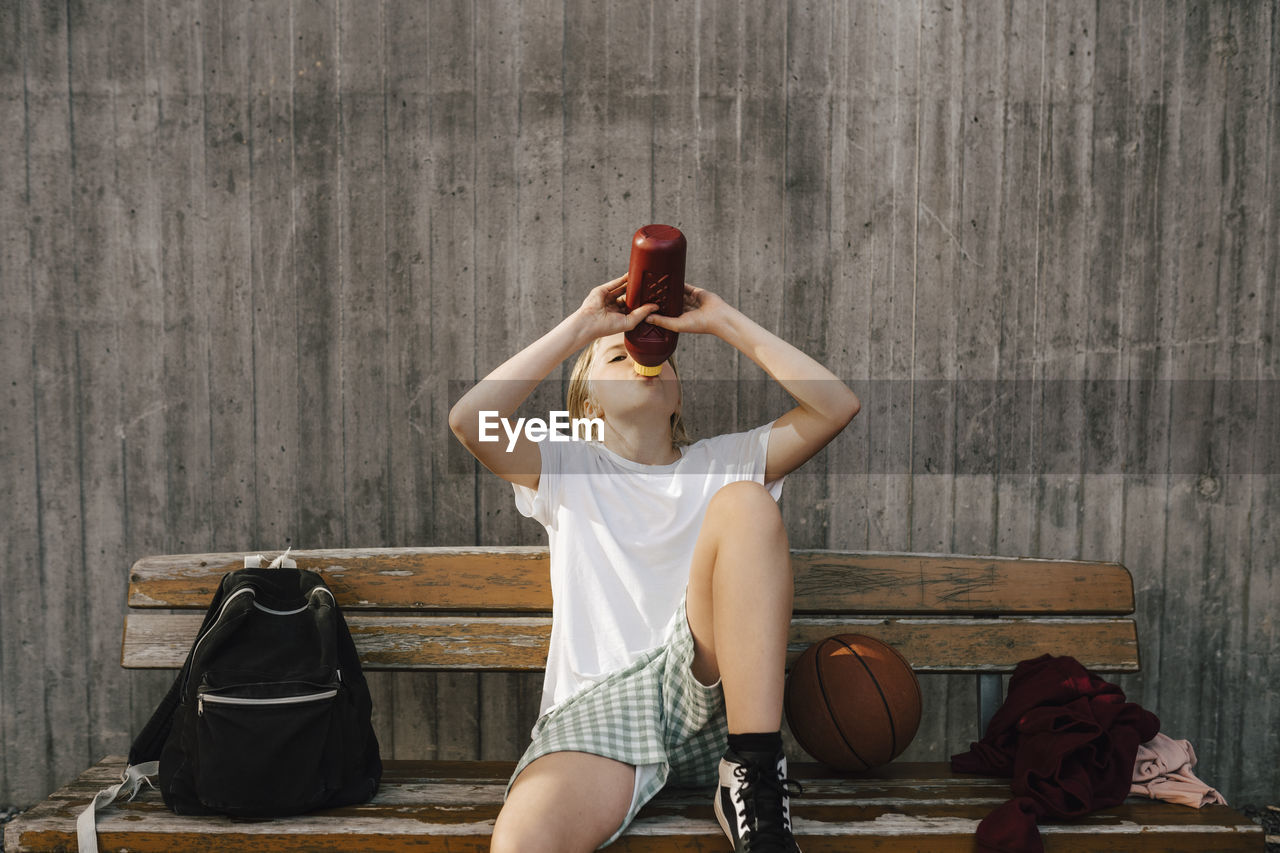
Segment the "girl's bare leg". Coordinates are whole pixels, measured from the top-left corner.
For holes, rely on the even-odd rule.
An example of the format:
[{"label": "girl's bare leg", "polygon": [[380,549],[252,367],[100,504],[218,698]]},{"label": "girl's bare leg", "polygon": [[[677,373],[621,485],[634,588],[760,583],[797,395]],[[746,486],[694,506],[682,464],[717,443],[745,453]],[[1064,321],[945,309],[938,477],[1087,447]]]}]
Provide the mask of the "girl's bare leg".
[{"label": "girl's bare leg", "polygon": [[635,782],[635,767],[593,754],[577,752],[554,752],[533,761],[518,776],[497,819],[490,848],[493,853],[544,851],[551,853],[584,853],[595,850],[619,828],[631,804]]},{"label": "girl's bare leg", "polygon": [[694,550],[686,604],[689,624],[695,641],[694,676],[706,685],[722,678],[730,733],[771,732],[780,730],[784,689],[786,645],[792,610],[793,584],[789,545],[778,506],[763,486],[747,481],[725,485],[712,497]]}]

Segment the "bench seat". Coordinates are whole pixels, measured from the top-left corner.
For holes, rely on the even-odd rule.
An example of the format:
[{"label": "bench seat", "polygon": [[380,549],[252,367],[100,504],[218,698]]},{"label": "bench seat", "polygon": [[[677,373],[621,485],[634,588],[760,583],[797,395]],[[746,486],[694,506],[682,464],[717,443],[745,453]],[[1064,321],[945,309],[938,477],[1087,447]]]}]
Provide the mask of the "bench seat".
[{"label": "bench seat", "polygon": [[[1021,660],[1045,654],[1070,655],[1099,674],[1137,672],[1141,667],[1131,575],[1118,563],[977,556],[794,549],[795,599],[788,658],[793,661],[809,644],[837,632],[867,633],[896,647],[919,673],[959,673],[974,676],[978,695],[975,740],[1002,701],[1003,680]],[[343,608],[364,669],[409,672],[522,672],[543,668],[550,625],[551,596],[545,547],[433,547],[294,551],[299,567],[322,573]],[[509,763],[387,761],[382,790],[372,804],[264,822],[177,816],[166,810],[156,790],[100,812],[98,825],[101,850],[159,851],[312,850],[339,851],[485,851],[516,754]],[[974,833],[981,819],[1010,796],[1008,780],[953,774],[946,764],[898,763],[858,776],[796,762],[791,772],[806,788],[793,804],[798,837],[805,852],[863,850],[975,851]],[[130,570],[121,663],[128,669],[177,669],[182,665],[221,576],[243,564],[242,553],[143,557]],[[1135,798],[1071,824],[1041,823],[1046,850],[1151,851],[1263,850],[1263,830],[1226,806],[1192,808]],[[710,791],[664,791],[610,850],[720,851],[728,846],[713,816]],[[75,819],[96,792],[118,781],[125,760],[109,757],[5,827],[6,851],[75,851]],[[944,710],[926,705],[925,715]]]},{"label": "bench seat", "polygon": [[[182,817],[169,812],[154,789],[104,812],[98,821],[100,851],[274,851],[358,850],[367,853],[398,851],[485,851],[513,762],[388,761],[380,793],[371,803],[284,819],[245,820],[216,817]],[[795,763],[790,774],[804,785],[804,795],[792,800],[797,837],[805,853],[859,850],[928,851],[975,851],[974,833],[983,816],[1010,797],[1007,780],[955,774],[944,763],[895,763],[866,774],[839,773],[816,763]],[[1093,813],[1075,823],[1040,822],[1046,851],[1256,851],[1262,849],[1262,828],[1228,807],[1185,808],[1133,797],[1122,805]],[[729,848],[710,810],[711,790],[666,790],[650,803],[611,851],[721,851]],[[111,756],[98,763],[15,822],[6,835],[6,851],[75,851],[75,818],[97,791],[117,781],[126,761],[122,756]]]}]

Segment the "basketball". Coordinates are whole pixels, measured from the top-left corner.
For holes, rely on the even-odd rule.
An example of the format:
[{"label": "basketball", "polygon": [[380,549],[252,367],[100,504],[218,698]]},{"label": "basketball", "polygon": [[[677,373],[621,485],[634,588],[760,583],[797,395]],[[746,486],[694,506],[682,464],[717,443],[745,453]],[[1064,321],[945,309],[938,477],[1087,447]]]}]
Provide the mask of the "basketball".
[{"label": "basketball", "polygon": [[921,692],[917,678],[903,655],[881,641],[864,635],[844,634],[829,637],[810,646],[797,660],[788,677],[785,692],[785,715],[799,745],[816,760],[841,770],[858,771],[886,764],[904,751],[916,733],[921,717]]}]

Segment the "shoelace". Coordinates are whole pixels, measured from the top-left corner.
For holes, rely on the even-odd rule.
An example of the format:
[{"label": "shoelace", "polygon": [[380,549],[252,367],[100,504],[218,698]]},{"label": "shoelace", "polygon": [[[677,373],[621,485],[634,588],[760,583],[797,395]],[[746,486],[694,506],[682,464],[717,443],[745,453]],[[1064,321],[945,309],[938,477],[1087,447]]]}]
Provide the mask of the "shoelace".
[{"label": "shoelace", "polygon": [[[738,764],[733,769],[734,775],[742,784],[737,793],[739,801],[743,804],[747,818],[747,828],[743,838],[748,850],[769,849],[768,844],[776,845],[779,850],[795,849],[790,826],[783,809],[784,797],[802,795],[803,786],[797,781],[781,777],[775,772],[755,764]],[[761,811],[767,819],[761,820]],[[746,799],[749,792],[752,800]]]}]

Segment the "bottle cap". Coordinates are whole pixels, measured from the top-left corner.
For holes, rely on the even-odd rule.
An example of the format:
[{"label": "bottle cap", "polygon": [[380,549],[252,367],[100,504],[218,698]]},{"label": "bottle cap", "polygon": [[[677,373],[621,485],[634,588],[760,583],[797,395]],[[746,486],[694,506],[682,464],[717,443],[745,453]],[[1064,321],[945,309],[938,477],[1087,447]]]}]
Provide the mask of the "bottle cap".
[{"label": "bottle cap", "polygon": [[643,365],[637,362],[633,365],[635,371],[639,374],[645,376],[656,376],[660,374],[662,369],[662,365],[651,366]]}]

